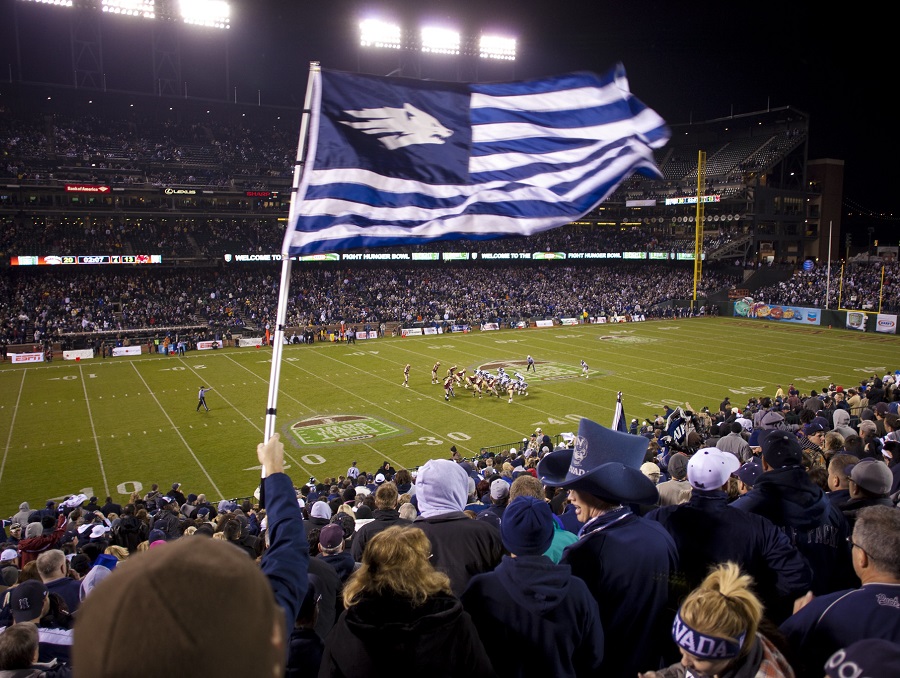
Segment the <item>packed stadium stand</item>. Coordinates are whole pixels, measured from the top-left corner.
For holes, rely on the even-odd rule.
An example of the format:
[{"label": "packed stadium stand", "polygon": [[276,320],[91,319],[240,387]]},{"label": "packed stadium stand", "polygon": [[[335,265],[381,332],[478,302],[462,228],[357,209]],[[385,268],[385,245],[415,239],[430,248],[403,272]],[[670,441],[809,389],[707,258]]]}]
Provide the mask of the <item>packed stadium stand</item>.
[{"label": "packed stadium stand", "polygon": [[[3,83],[0,116],[0,304],[6,340],[184,326],[214,332],[232,324],[258,332],[273,319],[277,286],[275,264],[284,232],[300,118],[300,110],[19,83]],[[472,322],[530,320],[581,314],[613,314],[637,308],[652,318],[728,300],[739,289],[770,301],[824,305],[824,292],[810,293],[809,277],[823,277],[826,269],[798,271],[806,252],[819,242],[803,206],[808,118],[800,111],[785,109],[673,127],[672,142],[655,154],[663,180],[633,176],[595,210],[576,223],[536,235],[477,243],[445,242],[385,250],[408,260],[390,269],[356,251],[356,260],[308,262],[294,272],[293,289],[307,290],[290,303],[290,321],[300,326],[353,322],[413,323],[460,317]],[[703,205],[702,253],[705,260],[696,302],[692,297],[699,151],[706,152],[701,193],[712,198]],[[842,297],[873,306],[871,283],[881,271],[877,265],[859,264]],[[81,261],[86,257],[131,262],[99,267],[72,266],[63,271],[21,264]],[[898,308],[893,267],[878,300],[885,311]],[[409,261],[423,251],[439,259],[464,252],[465,262]],[[386,283],[377,299],[368,292]],[[829,303],[838,303],[836,285]],[[571,261],[554,261],[558,252]],[[790,278],[797,268],[801,284]],[[763,267],[767,276],[752,275]]]}]

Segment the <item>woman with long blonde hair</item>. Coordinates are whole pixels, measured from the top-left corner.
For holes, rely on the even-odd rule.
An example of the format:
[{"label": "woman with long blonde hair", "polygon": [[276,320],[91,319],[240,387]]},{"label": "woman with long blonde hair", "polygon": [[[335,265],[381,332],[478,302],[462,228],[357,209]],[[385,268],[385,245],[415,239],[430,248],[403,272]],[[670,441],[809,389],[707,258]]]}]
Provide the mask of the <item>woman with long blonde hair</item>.
[{"label": "woman with long blonde hair", "polygon": [[396,672],[398,666],[416,666],[417,672],[432,678],[440,676],[495,676],[492,666],[471,619],[452,592],[449,577],[430,565],[431,545],[423,530],[412,526],[395,526],[374,535],[366,544],[361,565],[348,579],[343,589],[344,611],[326,640],[319,676],[372,677],[390,675]]},{"label": "woman with long blonde hair", "polygon": [[677,614],[672,629],[672,636],[682,655],[681,662],[660,670],[643,673],[639,678],[736,678],[746,676],[765,676],[769,678],[793,678],[795,674],[789,663],[772,642],[758,631],[763,615],[763,606],[752,590],[753,578],[742,573],[737,563],[728,562],[716,566],[701,584],[686,597]]}]

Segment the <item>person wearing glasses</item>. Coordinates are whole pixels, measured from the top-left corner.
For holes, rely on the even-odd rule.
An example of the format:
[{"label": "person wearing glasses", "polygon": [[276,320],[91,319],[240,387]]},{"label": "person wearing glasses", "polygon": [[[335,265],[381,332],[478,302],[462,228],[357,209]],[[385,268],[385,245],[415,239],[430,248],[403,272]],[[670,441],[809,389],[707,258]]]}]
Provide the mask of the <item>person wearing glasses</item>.
[{"label": "person wearing glasses", "polygon": [[862,584],[859,588],[847,589],[816,597],[807,596],[797,611],[781,625],[780,629],[796,654],[795,658],[801,665],[798,675],[821,675],[824,664],[835,651],[863,639],[881,639],[900,644],[900,539],[900,510],[894,507],[878,505],[860,509],[851,537],[847,539],[854,569]]}]

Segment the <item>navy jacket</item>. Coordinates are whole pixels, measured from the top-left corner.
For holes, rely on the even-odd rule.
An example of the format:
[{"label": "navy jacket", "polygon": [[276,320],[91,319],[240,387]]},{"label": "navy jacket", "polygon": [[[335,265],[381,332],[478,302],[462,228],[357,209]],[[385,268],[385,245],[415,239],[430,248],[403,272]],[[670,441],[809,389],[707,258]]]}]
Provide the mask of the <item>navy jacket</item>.
[{"label": "navy jacket", "polygon": [[833,652],[846,647],[859,640],[871,638],[884,639],[900,644],[900,610],[898,606],[900,598],[900,584],[885,584],[869,583],[857,589],[845,590],[816,598],[782,624],[780,629],[796,653],[798,661],[802,664],[797,676],[820,676],[824,665]]},{"label": "navy jacket", "polygon": [[638,672],[659,669],[664,657],[671,652],[671,627],[675,610],[669,606],[669,583],[678,566],[677,550],[674,541],[659,523],[634,515],[628,508],[623,507],[588,521],[582,529],[579,540],[565,550],[560,563],[570,565],[574,575],[584,580],[599,606],[605,636],[603,676],[635,676]]},{"label": "navy jacket", "polygon": [[301,512],[291,480],[285,473],[276,473],[268,476],[262,481],[266,505],[269,540],[270,544],[263,555],[260,564],[261,570],[269,580],[276,600],[285,613],[285,629],[288,633],[293,628],[308,585],[308,570],[309,554]]},{"label": "navy jacket", "polygon": [[744,572],[752,576],[770,619],[774,610],[782,608],[775,621],[781,622],[792,613],[792,601],[809,591],[812,581],[812,573],[808,562],[791,543],[785,534],[766,518],[728,506],[728,494],[722,490],[705,491],[694,488],[689,501],[685,504],[661,507],[647,514],[646,518],[659,522],[673,538],[678,549],[680,576],[677,581],[685,586],[678,596],[679,601],[701,583],[713,565],[730,561],[738,564]]},{"label": "navy jacket", "polygon": [[499,677],[517,678],[532,677],[539,678],[597,675],[603,658],[604,639],[598,606],[583,580],[573,576],[569,566],[555,564],[544,556],[505,557],[493,572],[476,575],[470,582],[462,597],[463,606],[471,616]]},{"label": "navy jacket", "polygon": [[810,480],[802,466],[790,466],[765,472],[758,479],[752,490],[731,503],[732,507],[766,517],[783,531],[808,561],[813,571],[812,591],[817,596],[859,584],[853,570],[847,538],[849,534],[848,524],[840,509],[829,500],[824,491]]}]

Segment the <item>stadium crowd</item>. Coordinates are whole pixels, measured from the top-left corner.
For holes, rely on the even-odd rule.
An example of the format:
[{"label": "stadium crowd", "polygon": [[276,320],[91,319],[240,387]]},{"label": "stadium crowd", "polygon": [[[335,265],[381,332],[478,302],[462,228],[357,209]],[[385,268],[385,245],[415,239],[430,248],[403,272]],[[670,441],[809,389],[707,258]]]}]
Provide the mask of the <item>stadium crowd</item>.
[{"label": "stadium crowd", "polygon": [[[148,254],[161,254],[165,257],[219,258],[228,253],[280,253],[284,232],[282,223],[251,218],[221,218],[209,215],[216,209],[208,207],[202,214],[185,216],[179,218],[106,216],[93,210],[91,216],[77,217],[69,213],[51,216],[44,215],[27,218],[8,216],[0,217],[0,254],[21,255]],[[480,252],[655,252],[668,254],[693,251],[695,239],[658,224],[623,229],[566,227],[530,236],[479,242],[475,248]],[[704,251],[711,252],[743,234],[738,226],[722,227],[704,234]],[[471,244],[457,241],[440,241],[403,249],[418,252],[452,252],[471,249]],[[399,251],[395,248],[384,248],[385,252]]]},{"label": "stadium crowd", "polygon": [[[507,451],[465,458],[455,449],[414,469],[349,467],[345,475],[297,485],[284,473],[284,450],[277,433],[256,452],[267,473],[261,484],[262,505],[250,499],[210,501],[200,487],[158,486],[118,501],[78,495],[34,509],[25,502],[4,524],[0,557],[0,670],[6,675],[160,675],[188,666],[207,675],[377,676],[403,665],[443,676],[790,677],[896,676],[900,670],[900,423],[900,371],[845,386],[830,384],[803,394],[791,384],[734,406],[727,397],[716,407],[678,406],[613,431],[584,418],[573,441],[556,445],[540,428]],[[157,632],[138,634],[123,620],[151,618]]]},{"label": "stadium crowd", "polygon": [[810,270],[797,270],[791,278],[779,283],[754,290],[753,295],[755,300],[773,304],[814,307],[844,308],[895,313],[900,309],[900,261],[876,262],[853,263],[843,267],[839,264],[818,267]]},{"label": "stadium crowd", "polygon": [[[293,268],[287,326],[305,327],[346,323],[363,325],[383,322],[452,321],[473,324],[537,319],[643,313],[658,317],[664,311],[651,308],[668,300],[690,298],[692,286],[692,270],[661,265],[627,265],[595,267],[553,266],[546,263],[521,265],[426,267],[411,265],[384,267],[339,268],[323,265]],[[279,280],[276,270],[251,267],[226,269],[155,270],[151,268],[78,271],[59,270],[17,271],[0,277],[0,332],[10,344],[36,341],[35,337],[58,340],[70,333],[202,325],[211,328],[264,328],[267,323],[274,324]],[[707,270],[700,293],[705,294],[735,285],[740,275],[727,268]]]}]

